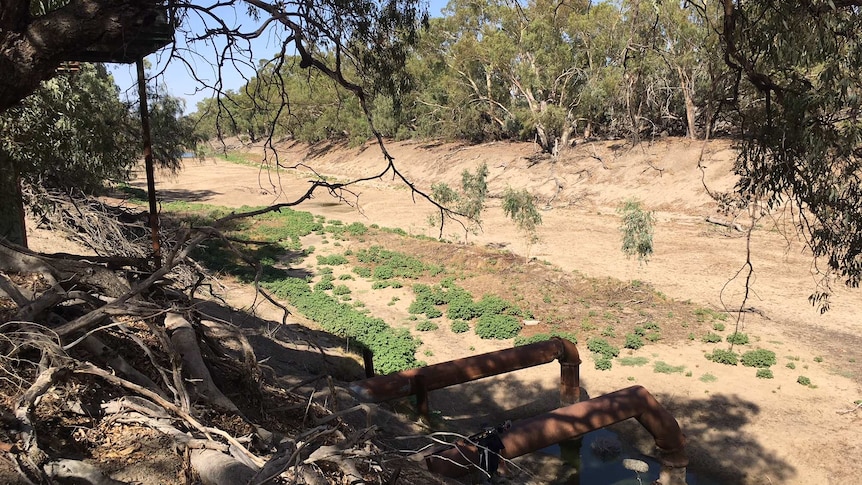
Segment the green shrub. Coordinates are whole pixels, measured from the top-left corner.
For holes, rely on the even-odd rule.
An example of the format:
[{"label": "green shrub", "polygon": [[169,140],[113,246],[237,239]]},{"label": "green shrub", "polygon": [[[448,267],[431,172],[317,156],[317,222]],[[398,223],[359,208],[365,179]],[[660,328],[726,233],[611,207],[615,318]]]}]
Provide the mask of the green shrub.
[{"label": "green shrub", "polygon": [[640,326],[635,326],[633,330],[633,333],[638,336],[642,337],[646,335],[646,329]]},{"label": "green shrub", "polygon": [[759,378],[766,379],[770,379],[774,378],[773,373],[770,369],[766,368],[759,368],[756,373],[756,377]]},{"label": "green shrub", "polygon": [[654,330],[658,331],[660,330],[660,326],[656,323],[651,321],[644,323],[643,328],[644,328],[648,330]]},{"label": "green shrub", "polygon": [[776,355],[774,352],[764,349],[758,349],[743,353],[741,359],[742,365],[750,367],[767,368],[773,365],[777,362]]},{"label": "green shrub", "polygon": [[615,330],[613,326],[607,326],[601,333],[601,335],[607,337],[612,338],[616,337]]},{"label": "green shrub", "polygon": [[702,341],[706,343],[717,343],[722,341],[722,336],[712,332],[708,332],[707,334],[702,337]]},{"label": "green shrub", "polygon": [[511,315],[513,316],[522,314],[519,308],[513,304],[495,295],[485,294],[475,305],[475,309],[479,315],[500,314]]},{"label": "green shrub", "polygon": [[728,365],[738,365],[739,355],[733,351],[720,349],[715,349],[712,354],[707,354],[707,358],[714,362],[723,364]]},{"label": "green shrub", "polygon": [[653,343],[654,343],[661,339],[661,335],[660,332],[651,332],[647,334],[645,338],[649,341]]},{"label": "green shrub", "polygon": [[714,382],[718,380],[717,377],[709,373],[706,373],[699,378],[700,381],[706,383]]},{"label": "green shrub", "polygon": [[337,278],[340,280],[344,281],[349,280],[353,280],[355,279],[352,275],[348,274],[342,274]]},{"label": "green shrub", "polygon": [[333,294],[336,295],[347,295],[351,293],[351,292],[350,288],[345,285],[341,284],[336,286],[333,289]]},{"label": "green shrub", "polygon": [[727,336],[727,342],[736,345],[744,345],[749,343],[748,335],[740,332],[735,332]]},{"label": "green shrub", "polygon": [[394,269],[390,266],[377,266],[373,271],[373,278],[380,280],[386,280],[394,277]]},{"label": "green shrub", "polygon": [[821,356],[817,356],[813,358],[814,362],[819,363],[823,362],[823,358]]},{"label": "green shrub", "polygon": [[455,320],[471,320],[478,317],[480,315],[477,308],[475,307],[473,299],[471,295],[465,291],[461,291],[450,297],[447,313],[448,318]]},{"label": "green shrub", "polygon": [[327,266],[319,269],[320,274],[323,275],[329,275],[333,274],[334,271],[332,267]]},{"label": "green shrub", "polygon": [[322,256],[318,255],[317,258],[318,265],[328,265],[333,266],[346,264],[348,261],[346,257],[340,254],[335,254],[328,256]]},{"label": "green shrub", "polygon": [[553,330],[549,333],[538,333],[527,337],[521,336],[515,337],[514,346],[521,346],[548,340],[555,337],[567,339],[573,343],[577,344],[577,338],[575,334],[556,330]]},{"label": "green shrub", "polygon": [[334,288],[334,284],[332,283],[334,279],[331,275],[324,275],[318,283],[314,285],[314,290],[318,291],[322,291],[331,290]]},{"label": "green shrub", "polygon": [[430,319],[434,319],[439,318],[443,316],[443,312],[439,309],[435,307],[431,307],[426,310],[425,315]]},{"label": "green shrub", "polygon": [[595,337],[588,340],[587,345],[588,350],[595,353],[600,354],[609,359],[619,355],[619,349],[613,346],[606,340],[603,338]]},{"label": "green shrub", "polygon": [[453,333],[464,333],[469,331],[469,325],[466,321],[460,320],[454,320],[451,325],[451,329]]},{"label": "green shrub", "polygon": [[713,329],[717,331],[724,331],[725,329],[726,328],[724,323],[717,322],[713,324]]},{"label": "green shrub", "polygon": [[602,356],[596,360],[594,364],[595,369],[604,371],[605,370],[610,370],[612,367],[612,363],[611,359],[605,356]]},{"label": "green shrub", "polygon": [[786,365],[787,368],[791,369],[791,370],[796,368],[795,364],[792,362],[788,362]]},{"label": "green shrub", "polygon": [[306,281],[296,278],[285,278],[275,281],[267,282],[263,285],[277,296],[285,299],[302,314],[321,325],[325,330],[342,337],[354,339],[372,351],[375,361],[375,366],[382,374],[413,368],[419,365],[415,355],[419,342],[411,336],[407,329],[392,329],[382,319],[368,317],[350,306],[339,302],[333,297],[322,291],[313,291]]},{"label": "green shrub", "polygon": [[625,343],[624,347],[630,349],[636,350],[644,346],[644,343],[640,336],[633,334],[626,334],[625,339]]},{"label": "green shrub", "polygon": [[797,383],[798,383],[805,386],[811,386],[811,381],[808,377],[804,376],[799,376],[797,379]]},{"label": "green shrub", "polygon": [[415,326],[418,331],[424,332],[437,330],[439,328],[437,324],[429,320],[425,320],[420,322]]},{"label": "green shrub", "polygon": [[371,269],[367,267],[357,266],[352,269],[353,272],[359,276],[363,278],[370,278],[372,274],[372,273]]},{"label": "green shrub", "polygon": [[520,332],[521,326],[519,321],[514,317],[509,315],[493,314],[483,314],[478,320],[475,327],[475,333],[483,339],[506,339],[515,337]]}]

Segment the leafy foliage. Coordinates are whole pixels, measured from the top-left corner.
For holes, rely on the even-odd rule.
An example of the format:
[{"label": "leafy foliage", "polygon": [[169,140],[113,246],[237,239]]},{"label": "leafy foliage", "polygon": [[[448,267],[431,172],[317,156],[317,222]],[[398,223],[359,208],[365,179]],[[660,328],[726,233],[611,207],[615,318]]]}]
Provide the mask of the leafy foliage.
[{"label": "leafy foliage", "polygon": [[707,334],[702,337],[702,341],[706,343],[717,343],[722,341],[722,336],[713,332],[708,332]]},{"label": "leafy foliage", "polygon": [[657,361],[654,365],[654,372],[657,373],[669,374],[678,373],[682,373],[686,367],[683,365],[677,366],[673,366],[662,361]]},{"label": "leafy foliage", "polygon": [[349,305],[344,304],[322,291],[313,291],[306,281],[296,278],[285,278],[263,284],[277,296],[285,299],[297,308],[299,312],[321,325],[326,330],[340,336],[355,339],[374,353],[375,366],[383,373],[389,373],[416,367],[420,364],[414,356],[419,344],[406,329],[396,330],[388,326],[383,320],[366,316]]},{"label": "leafy foliage", "polygon": [[739,332],[735,332],[727,336],[726,341],[729,343],[736,345],[744,345],[749,343],[749,338],[747,334]]},{"label": "leafy foliage", "polygon": [[451,329],[453,333],[463,333],[468,332],[470,328],[468,323],[463,320],[454,320],[451,324]]},{"label": "leafy foliage", "polygon": [[433,331],[439,328],[437,324],[428,320],[424,320],[420,322],[416,325],[417,331],[424,332]]},{"label": "leafy foliage", "polygon": [[536,227],[542,223],[542,218],[535,204],[533,195],[525,189],[517,191],[508,186],[503,195],[502,207],[505,215],[514,221],[519,230],[522,232],[531,244],[537,242],[538,238],[536,231]]},{"label": "leafy foliage", "polygon": [[774,352],[764,349],[758,349],[756,350],[748,351],[742,354],[741,361],[744,366],[763,368],[767,368],[776,364],[777,360]]},{"label": "leafy foliage", "polygon": [[595,369],[603,371],[611,369],[613,364],[611,359],[603,355],[596,359],[594,364]]},{"label": "leafy foliage", "polygon": [[620,230],[622,234],[622,251],[627,257],[636,256],[640,262],[647,262],[653,252],[653,240],[655,219],[652,212],[644,211],[639,201],[631,199],[625,202],[618,210],[622,219]]},{"label": "leafy foliage", "polygon": [[506,339],[515,337],[521,331],[521,325],[517,318],[509,315],[499,314],[483,314],[477,321],[475,328],[475,332],[480,338],[487,339]]},{"label": "leafy foliage", "polygon": [[633,334],[626,334],[625,339],[625,343],[624,347],[630,349],[636,350],[643,347],[644,343],[640,336]]},{"label": "leafy foliage", "polygon": [[739,361],[739,356],[737,353],[730,350],[719,349],[715,349],[712,353],[706,355],[707,359],[717,363],[728,365],[737,365]]},{"label": "leafy foliage", "polygon": [[528,345],[534,343],[546,341],[556,337],[566,339],[573,343],[577,344],[577,338],[574,333],[556,330],[553,330],[548,333],[537,333],[527,337],[521,336],[514,337],[514,346],[519,346]]},{"label": "leafy foliage", "polygon": [[770,369],[766,368],[758,368],[756,372],[756,377],[759,378],[766,379],[770,379],[774,378],[773,372]]},{"label": "leafy foliage", "polygon": [[595,337],[587,340],[587,348],[592,352],[603,356],[609,359],[618,356],[620,351],[619,349],[611,345],[605,338]]}]

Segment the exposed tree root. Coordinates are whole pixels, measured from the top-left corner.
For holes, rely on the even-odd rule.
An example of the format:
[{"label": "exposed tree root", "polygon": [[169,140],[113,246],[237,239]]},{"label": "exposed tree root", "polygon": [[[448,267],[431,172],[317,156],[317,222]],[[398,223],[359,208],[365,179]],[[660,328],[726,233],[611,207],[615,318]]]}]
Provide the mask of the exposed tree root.
[{"label": "exposed tree root", "polygon": [[[1,407],[3,431],[0,435],[0,451],[13,462],[23,480],[34,484],[60,480],[113,485],[125,483],[99,469],[99,461],[86,455],[92,446],[70,452],[56,435],[56,423],[67,419],[82,423],[67,427],[78,441],[114,428],[135,427],[167,439],[186,460],[202,483],[221,485],[244,483],[392,483],[385,453],[374,442],[375,406],[346,404],[339,412],[337,384],[326,374],[305,382],[326,378],[326,392],[282,388],[264,378],[252,346],[242,330],[226,322],[197,313],[190,297],[207,275],[177,276],[177,267],[186,272],[202,269],[186,258],[193,247],[208,237],[222,237],[215,228],[182,231],[171,237],[176,243],[165,254],[162,266],[147,273],[135,249],[125,248],[122,257],[101,256],[43,255],[0,241],[0,297],[4,302],[0,331],[0,379],[8,412]],[[343,418],[360,411],[365,412],[365,428],[354,432]],[[90,227],[87,234],[114,234],[122,225],[106,228]],[[226,382],[241,382],[241,388],[219,388]]]}]

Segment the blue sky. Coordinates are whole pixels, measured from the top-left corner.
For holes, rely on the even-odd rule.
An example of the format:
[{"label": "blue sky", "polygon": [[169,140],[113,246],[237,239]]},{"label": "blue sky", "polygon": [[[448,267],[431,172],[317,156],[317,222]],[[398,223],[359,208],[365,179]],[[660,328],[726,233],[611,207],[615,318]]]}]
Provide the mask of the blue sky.
[{"label": "blue sky", "polygon": [[[211,96],[211,90],[202,91],[194,76],[214,82],[218,77],[214,64],[216,46],[211,45],[198,47],[195,52],[184,53],[182,57],[188,61],[189,66],[175,60],[167,62],[168,55],[163,52],[156,53],[146,58],[152,65],[150,72],[163,72],[158,81],[165,85],[171,95],[183,98],[186,102],[186,114],[195,111],[197,102]],[[131,99],[137,100],[136,69],[135,64],[110,64],[108,67],[121,91],[122,95]],[[245,82],[242,72],[247,76],[253,74],[253,66],[233,66],[222,71],[223,89],[239,89]],[[252,42],[255,65],[259,60],[269,58],[277,52],[281,44],[279,40],[265,36]],[[260,24],[247,17],[244,11],[240,9],[227,14],[223,20],[232,27],[240,27],[242,31],[252,30]],[[445,7],[449,0],[429,0],[429,13],[433,16],[439,16],[441,9]],[[191,23],[196,31],[202,24],[196,20]]]}]

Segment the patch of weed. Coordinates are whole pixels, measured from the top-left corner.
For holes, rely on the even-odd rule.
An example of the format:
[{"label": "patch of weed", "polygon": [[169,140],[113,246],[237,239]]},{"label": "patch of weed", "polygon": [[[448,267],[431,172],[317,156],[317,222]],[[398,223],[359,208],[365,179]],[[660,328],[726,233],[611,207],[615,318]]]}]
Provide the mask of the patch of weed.
[{"label": "patch of weed", "polygon": [[618,359],[619,364],[623,366],[635,366],[639,367],[644,365],[648,363],[649,359],[645,357],[637,356],[639,357],[622,357]]},{"label": "patch of weed", "polygon": [[727,336],[726,341],[729,343],[736,345],[744,345],[749,343],[749,338],[747,334],[739,332],[735,332]]},{"label": "patch of weed", "polygon": [[668,364],[662,361],[658,361],[654,363],[654,367],[653,369],[655,373],[671,374],[676,373],[682,373],[686,367],[684,365],[674,366]]},{"label": "patch of weed", "polygon": [[737,365],[739,360],[739,356],[737,353],[730,350],[719,349],[715,349],[711,354],[707,354],[706,357],[707,359],[717,363],[728,365]]},{"label": "patch of weed", "polygon": [[762,349],[758,349],[756,350],[748,351],[742,354],[741,361],[744,366],[762,368],[769,368],[777,362],[776,355],[773,351]]}]

